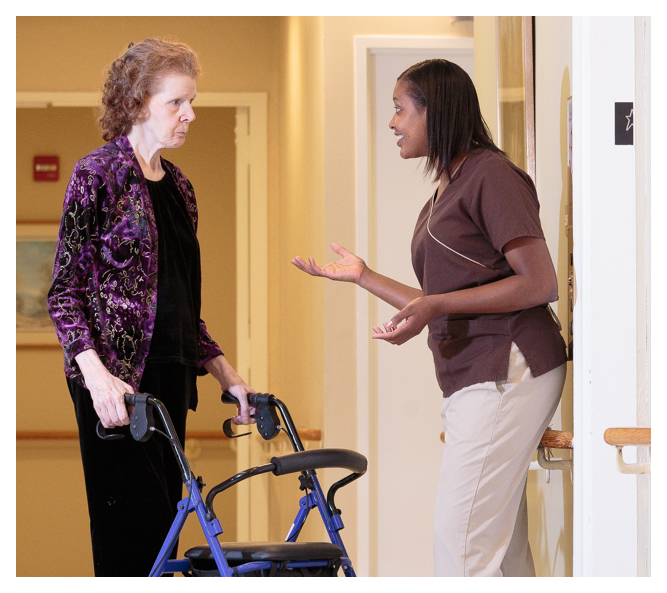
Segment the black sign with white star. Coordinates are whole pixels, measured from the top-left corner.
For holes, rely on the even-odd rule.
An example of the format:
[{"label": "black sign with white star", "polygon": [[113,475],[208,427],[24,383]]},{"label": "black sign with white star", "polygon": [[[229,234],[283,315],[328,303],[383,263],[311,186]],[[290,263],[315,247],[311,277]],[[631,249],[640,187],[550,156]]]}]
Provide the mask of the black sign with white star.
[{"label": "black sign with white star", "polygon": [[615,102],[615,145],[633,145],[634,129],[634,117],[633,102]]}]

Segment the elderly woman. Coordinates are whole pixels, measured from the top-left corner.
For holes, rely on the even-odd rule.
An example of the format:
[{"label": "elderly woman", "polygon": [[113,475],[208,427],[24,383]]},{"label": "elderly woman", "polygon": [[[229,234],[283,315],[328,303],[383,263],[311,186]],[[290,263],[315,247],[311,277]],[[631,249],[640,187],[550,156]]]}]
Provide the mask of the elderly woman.
[{"label": "elderly woman", "polygon": [[457,65],[444,60],[426,60],[400,74],[394,90],[394,115],[388,125],[396,136],[402,159],[426,158],[426,169],[439,185],[418,216],[412,242],[412,263],[421,289],[407,286],[368,268],[363,260],[334,243],[332,247],[342,259],[322,267],[298,257],[292,263],[311,275],[355,283],[399,310],[383,328],[375,327],[373,337],[399,346],[420,333],[426,326],[438,381],[444,397],[441,410],[445,440],[434,518],[434,559],[436,576],[535,576],[528,539],[525,488],[529,463],[559,401],[566,374],[565,345],[548,305],[557,298],[557,280],[539,220],[539,204],[533,182],[525,172],[513,165],[495,145],[482,118],[476,91],[468,75]]},{"label": "elderly woman", "polygon": [[[185,45],[153,38],[132,45],[111,64],[104,87],[100,123],[106,144],[77,162],[66,192],[48,305],[64,353],[66,379],[76,412],[89,509],[95,576],[147,576],[172,522],[183,490],[180,474],[167,440],[156,438],[140,444],[129,437],[129,420],[123,397],[126,393],[147,392],[165,403],[180,438],[184,443],[187,412],[197,406],[196,376],[209,373],[240,401],[236,425],[252,422],[246,394],[254,392],[232,368],[200,319],[201,268],[197,229],[197,209],[193,187],[178,167],[161,157],[162,149],[182,146],[191,123],[196,119],[192,107],[200,68],[195,53]],[[106,442],[95,436],[98,419],[105,428],[121,427],[127,438]]]}]

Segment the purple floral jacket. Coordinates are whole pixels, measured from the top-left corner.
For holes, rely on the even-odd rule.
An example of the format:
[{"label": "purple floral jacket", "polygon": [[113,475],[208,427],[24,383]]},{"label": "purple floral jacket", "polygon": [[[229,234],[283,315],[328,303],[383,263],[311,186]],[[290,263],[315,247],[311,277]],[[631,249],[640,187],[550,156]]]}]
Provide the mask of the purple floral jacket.
[{"label": "purple floral jacket", "polygon": [[[66,376],[85,384],[74,356],[87,349],[94,349],[108,370],[137,390],[140,384],[153,333],[157,304],[157,228],[145,178],[129,141],[125,136],[119,136],[77,162],[66,191],[51,285],[47,300],[49,312],[64,352]],[[162,159],[162,166],[171,172],[183,197],[195,231],[198,223],[197,209],[193,187],[178,167]],[[199,341],[199,374],[205,374],[204,363],[223,353],[207,332],[204,322],[200,320]]]}]

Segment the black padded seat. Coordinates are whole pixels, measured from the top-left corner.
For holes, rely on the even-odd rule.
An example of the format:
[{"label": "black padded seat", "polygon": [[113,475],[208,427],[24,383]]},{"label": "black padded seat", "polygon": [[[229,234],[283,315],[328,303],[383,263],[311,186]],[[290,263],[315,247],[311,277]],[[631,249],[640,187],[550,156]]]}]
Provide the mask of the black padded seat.
[{"label": "black padded seat", "polygon": [[[230,567],[253,561],[263,561],[280,562],[314,560],[335,560],[340,559],[344,556],[343,549],[331,543],[309,542],[221,542],[221,546]],[[210,547],[206,545],[191,548],[183,555],[189,560],[194,570],[213,570],[217,568]]]}]

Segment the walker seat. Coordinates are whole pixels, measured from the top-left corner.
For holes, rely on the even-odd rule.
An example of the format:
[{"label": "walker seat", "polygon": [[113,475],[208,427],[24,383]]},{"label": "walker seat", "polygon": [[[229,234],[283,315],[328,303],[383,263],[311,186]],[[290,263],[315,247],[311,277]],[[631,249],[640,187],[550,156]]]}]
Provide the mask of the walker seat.
[{"label": "walker seat", "polygon": [[[236,571],[236,576],[261,577],[336,577],[345,553],[339,546],[330,543],[292,542],[252,542],[230,543],[224,542],[223,549],[226,560],[232,570],[241,565],[255,562],[264,564],[270,562],[270,568],[257,567],[259,569],[240,573]],[[190,562],[192,573],[199,577],[219,577],[220,573],[208,544],[189,549],[184,555]]]}]

